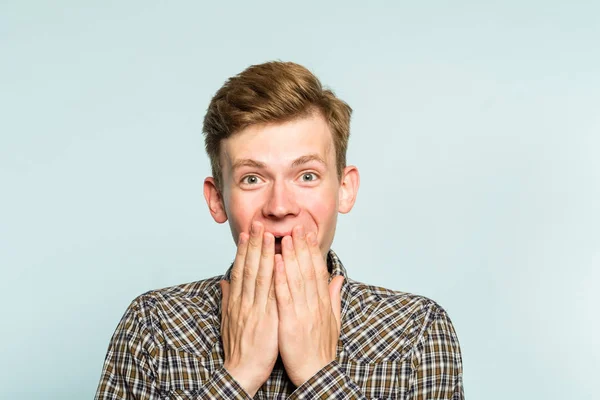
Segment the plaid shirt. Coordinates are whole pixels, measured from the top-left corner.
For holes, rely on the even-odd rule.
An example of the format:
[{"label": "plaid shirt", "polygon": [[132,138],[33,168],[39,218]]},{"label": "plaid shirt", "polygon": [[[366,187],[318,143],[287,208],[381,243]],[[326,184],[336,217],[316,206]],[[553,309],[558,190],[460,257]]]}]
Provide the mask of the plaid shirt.
[{"label": "plaid shirt", "polygon": [[[279,359],[270,376],[256,394],[254,399],[464,399],[462,380],[462,362],[458,340],[448,315],[440,306],[427,298],[368,285],[348,279],[344,267],[334,252],[330,250],[327,263],[332,276],[341,275],[345,277],[341,295],[341,330],[336,359],[298,387],[294,386],[287,376]],[[223,367],[224,358],[220,333],[220,313],[221,295],[219,281],[230,276],[231,266],[226,274],[196,282],[149,292],[136,298],[125,312],[110,342],[95,400],[134,399],[251,399],[248,395]]]}]

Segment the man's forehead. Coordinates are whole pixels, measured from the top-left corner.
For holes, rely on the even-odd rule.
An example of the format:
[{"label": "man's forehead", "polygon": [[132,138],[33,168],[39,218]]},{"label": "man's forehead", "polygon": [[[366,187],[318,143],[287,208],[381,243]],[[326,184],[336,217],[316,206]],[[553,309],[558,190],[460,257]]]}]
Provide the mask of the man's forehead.
[{"label": "man's forehead", "polygon": [[335,155],[332,136],[328,127],[323,120],[323,124],[313,124],[303,127],[304,131],[295,131],[287,129],[279,131],[277,127],[284,124],[276,124],[251,126],[229,137],[222,142],[221,153],[222,167],[229,169],[234,169],[241,166],[268,167],[270,165],[277,166],[288,166],[293,167],[310,162],[317,162],[326,167],[335,162]]},{"label": "man's forehead", "polygon": [[[322,167],[327,168],[327,163],[326,158],[322,156],[317,153],[313,153],[304,155],[298,157],[288,164],[291,168],[295,168],[309,163],[315,162],[321,164]],[[231,160],[231,169],[234,171],[239,168],[245,167],[249,167],[265,169],[269,167],[266,163],[255,159],[249,158],[236,158]]]}]

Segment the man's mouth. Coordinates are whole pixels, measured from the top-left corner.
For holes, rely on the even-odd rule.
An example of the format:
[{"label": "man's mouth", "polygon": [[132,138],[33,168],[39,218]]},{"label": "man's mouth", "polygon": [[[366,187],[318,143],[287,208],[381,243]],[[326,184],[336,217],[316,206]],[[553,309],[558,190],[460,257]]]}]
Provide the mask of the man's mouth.
[{"label": "man's mouth", "polygon": [[275,236],[275,254],[282,254],[282,240],[283,236]]}]

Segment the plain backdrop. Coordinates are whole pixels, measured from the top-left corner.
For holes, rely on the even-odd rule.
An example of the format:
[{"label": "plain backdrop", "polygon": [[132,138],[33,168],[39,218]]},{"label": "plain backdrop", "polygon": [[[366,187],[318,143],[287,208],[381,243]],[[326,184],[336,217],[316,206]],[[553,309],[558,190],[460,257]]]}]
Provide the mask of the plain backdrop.
[{"label": "plain backdrop", "polygon": [[211,97],[227,78],[253,64],[275,59],[295,61],[308,67],[354,109],[348,160],[360,168],[362,183],[354,211],[340,217],[334,246],[353,279],[430,297],[447,309],[459,336],[463,354],[465,391],[468,399],[588,399],[596,396],[599,369],[600,165],[600,3],[593,1],[420,1],[255,2],[149,1],[0,1],[0,353],[0,399],[92,399],[111,335],[129,302],[146,291],[223,274],[236,251],[227,226],[212,221],[202,195],[202,181],[210,172],[203,146],[202,119]]}]

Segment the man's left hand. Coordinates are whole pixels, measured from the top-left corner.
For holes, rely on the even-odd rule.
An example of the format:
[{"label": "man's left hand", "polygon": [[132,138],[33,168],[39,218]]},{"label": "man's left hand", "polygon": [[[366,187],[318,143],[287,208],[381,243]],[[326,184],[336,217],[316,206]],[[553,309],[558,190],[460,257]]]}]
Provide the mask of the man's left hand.
[{"label": "man's left hand", "polygon": [[282,241],[282,255],[275,255],[275,288],[279,318],[278,337],[280,354],[289,379],[298,387],[335,359],[340,330],[341,300],[341,289],[344,278],[336,275],[328,285],[329,274],[326,263],[320,251],[315,233],[305,234],[303,226],[293,228],[292,236],[285,236]]}]

